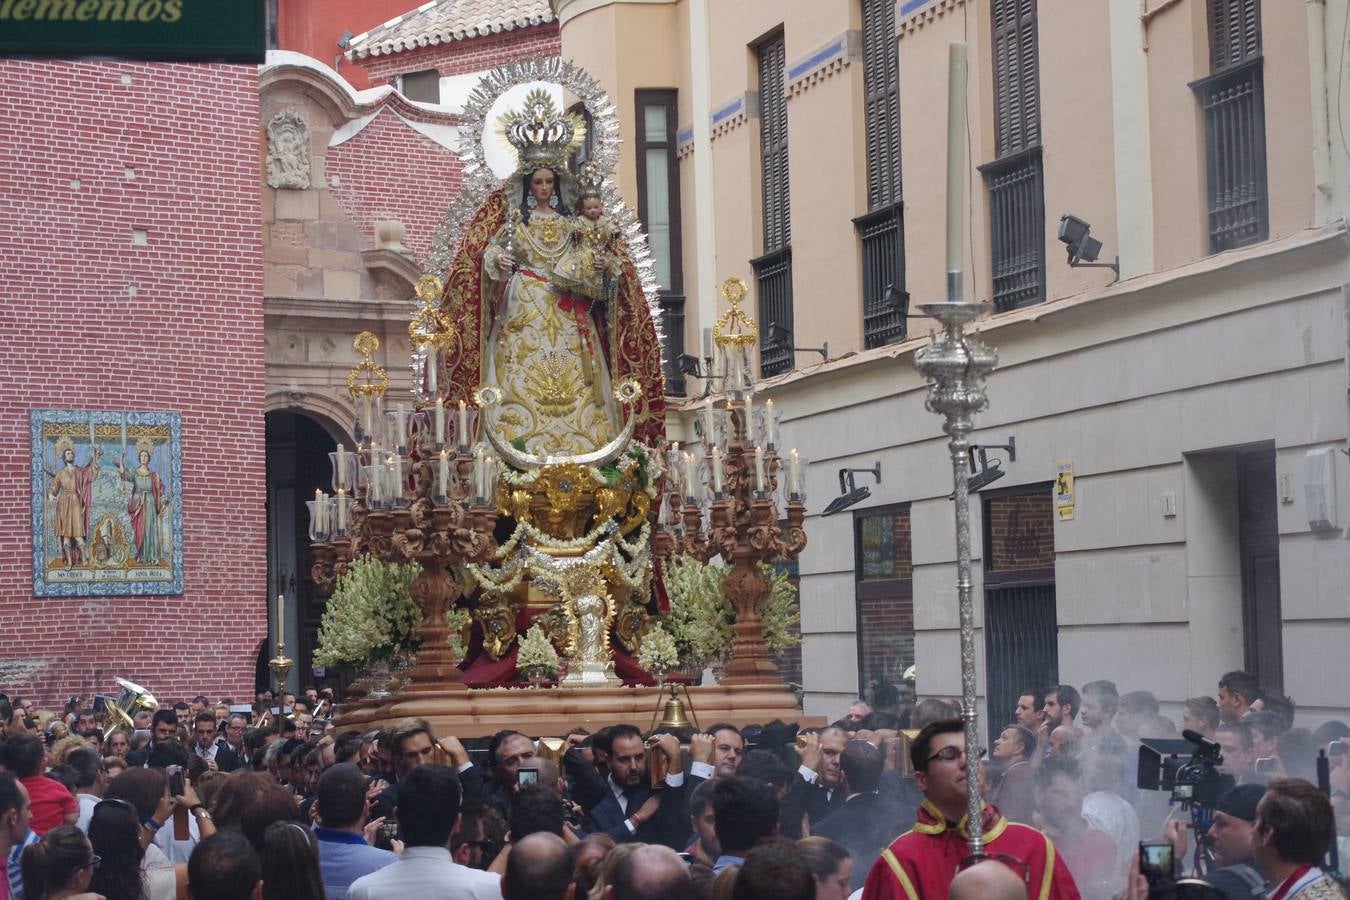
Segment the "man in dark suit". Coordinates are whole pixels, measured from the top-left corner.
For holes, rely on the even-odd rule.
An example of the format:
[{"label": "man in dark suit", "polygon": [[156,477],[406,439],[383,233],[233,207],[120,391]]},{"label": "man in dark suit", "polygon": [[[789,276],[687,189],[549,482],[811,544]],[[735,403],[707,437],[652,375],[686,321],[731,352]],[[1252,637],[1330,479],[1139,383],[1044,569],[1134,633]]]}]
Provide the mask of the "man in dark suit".
[{"label": "man in dark suit", "polygon": [[194,718],[191,752],[205,761],[209,770],[224,772],[231,772],[240,767],[241,763],[239,757],[221,741],[218,741],[218,723],[213,712],[201,711]]},{"label": "man in dark suit", "polygon": [[904,810],[888,796],[878,792],[885,760],[882,752],[870,743],[863,741],[850,741],[841,754],[841,767],[847,799],[838,811],[811,825],[811,835],[829,837],[848,850],[853,860],[853,890],[861,888],[871,866],[890,842],[913,826],[913,812],[906,818]]},{"label": "man in dark suit", "polygon": [[178,722],[178,717],[173,708],[159,710],[154,713],[151,725],[151,741],[141,748],[128,754],[126,758],[128,766],[135,767],[145,767],[156,744],[164,742],[176,741]]},{"label": "man in dark suit", "polygon": [[[661,790],[652,790],[647,772],[646,746],[637,727],[625,724],[611,727],[609,774],[605,782],[605,790],[598,799],[584,808],[599,830],[608,834],[618,843],[637,841],[663,844],[674,849],[688,829],[687,810],[684,795],[687,778],[683,771],[682,756],[678,738],[668,734],[652,737],[651,744],[665,754],[668,772]],[[685,821],[677,821],[683,814]]]},{"label": "man in dark suit", "polygon": [[829,727],[816,734],[806,733],[799,738],[798,747],[801,764],[782,804],[781,836],[794,840],[803,837],[803,818],[813,825],[842,808],[847,796],[842,783],[841,756],[848,739],[847,733],[837,727]]}]

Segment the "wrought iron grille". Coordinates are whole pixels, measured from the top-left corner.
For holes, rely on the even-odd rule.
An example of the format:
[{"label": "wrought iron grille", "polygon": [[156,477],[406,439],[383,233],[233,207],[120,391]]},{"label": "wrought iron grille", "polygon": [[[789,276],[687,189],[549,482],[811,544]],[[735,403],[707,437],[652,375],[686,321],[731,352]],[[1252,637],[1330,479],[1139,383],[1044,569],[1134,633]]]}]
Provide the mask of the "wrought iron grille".
[{"label": "wrought iron grille", "polygon": [[1036,147],[980,167],[986,181],[990,195],[990,218],[994,303],[1000,311],[1037,303],[1045,299],[1045,224],[1043,174],[1040,147]]},{"label": "wrought iron grille", "polygon": [[1211,253],[1264,241],[1268,237],[1269,229],[1262,58],[1258,56],[1223,71],[1192,83],[1204,115],[1206,140],[1207,202]]},{"label": "wrought iron grille", "polygon": [[854,220],[860,239],[862,259],[865,346],[870,349],[903,339],[907,333],[907,323],[902,309],[898,309],[887,302],[886,290],[889,285],[904,291],[905,277],[903,206],[898,204],[869,213]]},{"label": "wrought iron grille", "polygon": [[988,588],[985,592],[985,630],[987,679],[988,731],[991,741],[1012,718],[1018,697],[1024,689],[1044,687],[1058,682],[1056,593],[1054,583]]},{"label": "wrought iron grille", "polygon": [[[756,277],[760,333],[760,361],[761,377],[767,377],[791,370],[793,366],[793,307],[791,253],[790,247],[786,247],[752,261]],[[770,329],[770,325],[775,325],[782,330]]]},{"label": "wrought iron grille", "polygon": [[681,295],[663,294],[659,297],[662,314],[662,336],[666,385],[665,389],[666,395],[680,397],[686,396],[686,380],[678,365],[679,357],[685,353],[684,342],[685,298]]}]

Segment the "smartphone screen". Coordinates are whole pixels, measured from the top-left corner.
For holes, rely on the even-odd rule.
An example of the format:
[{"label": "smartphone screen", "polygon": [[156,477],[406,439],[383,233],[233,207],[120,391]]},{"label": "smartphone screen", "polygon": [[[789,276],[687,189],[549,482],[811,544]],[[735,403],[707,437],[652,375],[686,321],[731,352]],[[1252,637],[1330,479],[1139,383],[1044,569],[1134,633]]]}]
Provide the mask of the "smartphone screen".
[{"label": "smartphone screen", "polygon": [[1266,758],[1258,758],[1255,763],[1255,771],[1259,774],[1276,774],[1277,770],[1276,762],[1275,758],[1268,757]]},{"label": "smartphone screen", "polygon": [[185,781],[182,767],[178,766],[169,766],[166,770],[169,780],[169,791],[171,796],[176,797],[181,796],[185,791]]},{"label": "smartphone screen", "polygon": [[1140,871],[1147,879],[1150,885],[1154,885],[1165,879],[1173,878],[1174,869],[1173,864],[1173,846],[1168,842],[1140,842],[1139,847],[1139,863]]},{"label": "smartphone screen", "polygon": [[517,782],[519,786],[533,785],[538,783],[538,769],[534,768],[520,768],[518,772]]}]

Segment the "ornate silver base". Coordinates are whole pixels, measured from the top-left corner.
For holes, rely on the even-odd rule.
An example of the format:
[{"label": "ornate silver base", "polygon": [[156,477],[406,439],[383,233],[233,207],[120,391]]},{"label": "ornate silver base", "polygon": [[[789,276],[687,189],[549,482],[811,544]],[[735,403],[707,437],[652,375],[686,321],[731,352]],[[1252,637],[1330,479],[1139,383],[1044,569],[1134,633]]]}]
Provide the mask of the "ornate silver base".
[{"label": "ornate silver base", "polygon": [[621,681],[614,673],[613,661],[604,663],[596,662],[573,663],[569,666],[569,670],[560,683],[564,687],[611,687],[621,685]]}]

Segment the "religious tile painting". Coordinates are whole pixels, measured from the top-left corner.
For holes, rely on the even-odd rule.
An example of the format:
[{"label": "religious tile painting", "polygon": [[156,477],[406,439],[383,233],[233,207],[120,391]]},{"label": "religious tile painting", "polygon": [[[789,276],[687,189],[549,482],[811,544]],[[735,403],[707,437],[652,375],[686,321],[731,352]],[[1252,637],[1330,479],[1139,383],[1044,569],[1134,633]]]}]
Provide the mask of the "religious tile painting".
[{"label": "religious tile painting", "polygon": [[37,409],[31,411],[31,487],[34,595],[43,596],[182,594],[183,588],[181,424],[178,412],[121,412]]}]

